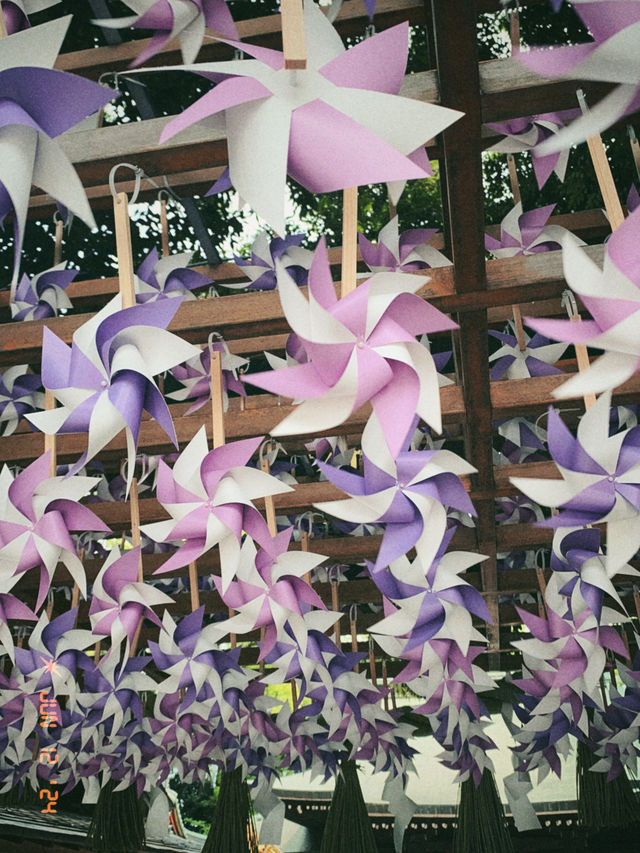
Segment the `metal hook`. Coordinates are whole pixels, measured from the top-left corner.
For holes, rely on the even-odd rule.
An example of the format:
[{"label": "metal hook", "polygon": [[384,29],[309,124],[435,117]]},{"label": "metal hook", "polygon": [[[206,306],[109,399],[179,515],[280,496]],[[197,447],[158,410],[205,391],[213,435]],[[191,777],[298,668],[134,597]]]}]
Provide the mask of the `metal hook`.
[{"label": "metal hook", "polygon": [[115,165],[111,170],[109,174],[109,187],[113,198],[117,199],[117,193],[115,185],[115,174],[118,169],[122,167],[131,169],[135,175],[135,183],[133,195],[129,200],[129,203],[134,204],[140,191],[141,181],[143,177],[146,177],[144,171],[139,167],[130,163],[124,162]]},{"label": "metal hook", "polygon": [[570,289],[565,289],[562,294],[561,304],[566,310],[569,318],[578,317],[579,313],[574,293]]}]

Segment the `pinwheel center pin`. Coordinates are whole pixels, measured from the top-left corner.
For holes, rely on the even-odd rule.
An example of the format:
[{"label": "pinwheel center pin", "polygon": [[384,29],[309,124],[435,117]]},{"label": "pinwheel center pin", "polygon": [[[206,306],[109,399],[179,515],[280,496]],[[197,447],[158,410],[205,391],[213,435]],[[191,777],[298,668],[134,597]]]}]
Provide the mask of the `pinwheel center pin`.
[{"label": "pinwheel center pin", "polygon": [[365,344],[364,338],[360,337],[357,342],[357,347],[361,349],[364,348]]}]

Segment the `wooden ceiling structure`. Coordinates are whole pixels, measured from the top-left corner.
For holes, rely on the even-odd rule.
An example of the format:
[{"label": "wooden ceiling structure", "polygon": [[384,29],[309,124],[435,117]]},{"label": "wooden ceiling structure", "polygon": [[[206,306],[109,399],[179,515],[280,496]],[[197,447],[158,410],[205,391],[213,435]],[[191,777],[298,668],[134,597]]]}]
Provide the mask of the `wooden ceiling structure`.
[{"label": "wooden ceiling structure", "polygon": [[[428,146],[431,156],[439,159],[445,222],[443,248],[453,265],[432,270],[421,294],[456,319],[460,328],[453,336],[457,371],[454,384],[441,389],[443,420],[448,432],[464,441],[464,456],[478,471],[466,483],[478,514],[475,529],[460,528],[451,545],[488,555],[478,572],[469,571],[465,577],[483,592],[494,623],[486,626],[490,669],[513,669],[518,659],[508,644],[518,617],[511,603],[500,603],[500,595],[539,591],[540,575],[535,569],[498,570],[497,555],[509,551],[549,547],[552,531],[525,524],[497,526],[495,498],[514,494],[509,475],[554,476],[555,466],[547,462],[494,467],[493,451],[497,422],[516,415],[538,416],[545,411],[562,376],[492,382],[489,373],[488,329],[510,318],[513,304],[521,306],[523,314],[561,314],[561,295],[565,288],[560,251],[486,261],[482,153],[493,138],[485,123],[574,107],[578,84],[595,100],[608,89],[600,84],[553,81],[539,78],[511,59],[477,62],[477,15],[501,8],[497,0],[378,0],[375,22],[378,31],[404,20],[428,27],[436,68],[406,77],[402,94],[464,111],[464,117]],[[165,118],[66,133],[61,144],[74,163],[95,207],[111,205],[108,171],[123,160],[136,164],[155,180],[166,175],[171,186],[183,197],[204,192],[219,175],[227,161],[224,127],[192,127],[162,147],[157,143]],[[183,303],[169,328],[187,339],[204,344],[211,330],[220,332],[233,352],[249,355],[283,348],[288,330],[276,292],[251,292]],[[118,289],[117,278],[73,283],[67,292],[80,312],[51,320],[9,323],[8,293],[0,296],[0,371],[13,364],[29,363],[36,370],[45,325],[68,343],[74,331]],[[224,423],[228,440],[268,433],[292,407],[270,395],[254,394],[244,402],[233,397]],[[61,55],[55,67],[96,79],[105,72],[122,72],[142,45],[139,41]],[[345,537],[317,540],[310,546],[337,563],[356,563],[375,556],[379,537]],[[275,497],[276,512],[301,513],[315,502],[343,496],[327,482],[301,482],[292,493]],[[25,466],[43,452],[43,437],[23,427],[0,442],[0,460]],[[553,219],[588,239],[604,239],[609,229],[602,211],[586,211]],[[279,47],[279,15],[239,23],[241,38]],[[380,602],[380,595],[370,581],[358,580],[339,585],[343,612],[351,603]],[[346,0],[336,25],[342,34],[362,34],[367,22],[361,0]],[[139,450],[154,454],[175,452],[157,423],[146,419],[141,428]],[[92,509],[119,533],[130,524],[127,503],[92,504]],[[182,416],[188,406],[171,406],[181,448],[203,423],[200,413]],[[57,446],[59,464],[77,459],[86,444],[84,436],[59,436]],[[232,264],[200,268],[218,283],[242,280],[242,270]],[[109,444],[100,460],[117,469],[126,453],[123,433]],[[365,406],[336,431],[357,440],[370,410]],[[140,503],[142,523],[166,517],[157,500],[143,496]],[[640,382],[638,375],[619,389],[615,399],[622,403],[639,400]],[[32,197],[31,215],[44,216],[52,212],[51,200],[35,192]],[[199,59],[228,59],[228,47],[208,41]],[[158,66],[180,62],[175,43],[152,60]],[[200,575],[214,571],[218,556],[210,553],[197,561]],[[202,602],[213,612],[226,609],[216,593],[203,593]],[[35,595],[36,582],[25,577],[15,589],[28,600]],[[149,576],[165,559],[162,554],[144,557],[144,576]],[[287,452],[301,450],[311,435],[286,439]],[[96,576],[101,562],[89,559],[86,564],[89,583]],[[178,598],[174,613],[189,612],[188,596]],[[585,250],[599,262],[605,250],[600,243]],[[329,583],[315,587],[329,604],[332,598]],[[330,258],[338,271],[341,250],[333,249]],[[379,617],[363,617],[360,632]],[[141,199],[156,197],[157,190],[143,190]],[[81,607],[80,622],[87,621],[87,604]],[[341,631],[349,633],[346,616]],[[569,360],[562,367],[576,370]]]}]

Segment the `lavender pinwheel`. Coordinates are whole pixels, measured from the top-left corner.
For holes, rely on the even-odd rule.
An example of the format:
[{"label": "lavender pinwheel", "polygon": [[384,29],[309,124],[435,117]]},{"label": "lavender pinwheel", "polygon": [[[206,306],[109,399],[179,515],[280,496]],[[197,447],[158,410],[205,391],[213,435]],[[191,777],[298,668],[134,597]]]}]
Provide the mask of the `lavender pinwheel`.
[{"label": "lavender pinwheel", "polygon": [[232,391],[241,396],[246,396],[244,386],[238,377],[238,371],[248,365],[248,360],[230,352],[228,345],[220,337],[217,341],[211,334],[209,345],[198,355],[173,368],[170,375],[183,387],[165,394],[168,398],[179,402],[194,401],[184,415],[192,414],[211,400],[211,350],[221,353],[222,382],[224,412],[228,410],[228,392]]},{"label": "lavender pinwheel", "polygon": [[8,621],[13,619],[23,621],[38,621],[38,616],[31,609],[18,598],[10,593],[0,592],[0,650],[9,656],[12,662],[14,662],[14,645],[12,636]]},{"label": "lavender pinwheel", "polygon": [[174,426],[166,403],[152,377],[200,353],[199,349],[165,330],[179,307],[180,299],[168,299],[120,310],[121,299],[117,296],[87,322],[74,332],[71,349],[45,327],[43,334],[43,383],[63,405],[56,409],[29,416],[29,420],[46,434],[88,432],[87,448],[70,472],[76,472],[122,430],[126,430],[129,479],[133,476],[136,448],[143,410],[148,411],[158,422],[177,447]]},{"label": "lavender pinwheel", "polygon": [[607,523],[607,544],[606,567],[610,577],[630,560],[640,546],[640,426],[609,436],[609,415],[610,393],[604,393],[588,410],[582,418],[575,438],[552,408],[549,412],[548,423],[549,449],[563,480],[513,477],[510,482],[539,504],[558,508],[561,512],[543,522],[544,526],[557,527],[581,526],[603,522]]},{"label": "lavender pinwheel", "polygon": [[10,35],[30,27],[29,15],[38,13],[60,2],[60,0],[5,0],[2,4],[2,13],[4,17],[6,29],[9,35]]},{"label": "lavender pinwheel", "polygon": [[186,299],[194,299],[193,290],[211,284],[211,280],[207,276],[188,267],[193,253],[185,252],[160,258],[157,249],[153,247],[137,269],[135,282],[136,298],[137,303],[145,303],[168,297],[182,297]]},{"label": "lavender pinwheel", "polygon": [[555,135],[565,126],[565,122],[570,121],[580,115],[580,109],[574,109],[514,119],[501,123],[488,123],[488,127],[497,133],[504,134],[505,138],[486,150],[505,153],[531,152],[533,167],[539,190],[543,187],[551,175],[555,173],[560,181],[564,181],[569,154],[568,150],[542,155],[537,152],[536,147]]},{"label": "lavender pinwheel", "polygon": [[485,248],[496,258],[512,257],[522,255],[559,250],[563,239],[580,245],[584,243],[561,226],[546,224],[556,204],[549,205],[523,213],[522,203],[518,202],[501,222],[499,240],[485,233]]},{"label": "lavender pinwheel", "polygon": [[525,348],[521,350],[512,324],[508,323],[508,331],[500,332],[489,330],[489,335],[502,342],[502,346],[490,355],[489,362],[496,362],[491,369],[490,374],[492,382],[503,378],[510,379],[518,379],[562,373],[560,369],[553,365],[561,358],[567,348],[568,344],[551,344],[548,339],[539,334],[530,335],[523,330]]},{"label": "lavender pinwheel", "polygon": [[416,335],[457,327],[450,319],[416,295],[425,279],[398,273],[379,273],[339,300],[335,295],[325,244],[321,241],[314,257],[309,276],[309,300],[305,298],[285,270],[278,273],[278,288],[285,317],[305,348],[309,361],[287,368],[247,376],[246,380],[267,390],[304,401],[271,431],[274,435],[327,430],[340,424],[366,401],[371,401],[393,456],[402,449],[416,413],[437,430],[442,429],[437,374],[432,356],[427,349],[414,339]]},{"label": "lavender pinwheel", "polygon": [[10,306],[13,321],[41,319],[58,316],[61,312],[72,308],[72,303],[64,291],[78,274],[78,270],[66,269],[66,262],[61,263],[30,278],[25,274],[17,285],[11,299]]},{"label": "lavender pinwheel", "polygon": [[139,66],[161,51],[174,37],[179,39],[183,62],[188,64],[195,61],[208,28],[228,38],[235,39],[239,36],[225,0],[126,0],[126,4],[134,11],[135,15],[116,19],[110,18],[95,20],[94,24],[103,27],[117,28],[130,27],[155,30],[150,43],[131,64],[131,68]]},{"label": "lavender pinwheel", "polygon": [[134,718],[141,722],[143,718],[142,691],[154,691],[158,688],[156,682],[142,670],[150,663],[150,657],[139,657],[127,658],[120,667],[121,660],[117,654],[108,654],[101,657],[99,662],[95,667],[84,672],[84,691],[75,695],[74,707],[82,713],[89,726],[108,725],[104,727],[116,731],[127,721]]},{"label": "lavender pinwheel", "polygon": [[263,472],[245,466],[262,441],[263,437],[228,443],[209,452],[205,430],[203,426],[179,456],[172,471],[163,461],[159,465],[157,491],[158,500],[171,515],[170,520],[144,525],[142,531],[156,541],[171,541],[186,540],[172,557],[155,572],[162,573],[180,568],[197,559],[217,544],[220,548],[222,589],[226,590],[235,572],[240,552],[240,543],[243,531],[262,546],[271,540],[266,521],[252,503],[254,499],[291,491],[290,487]]},{"label": "lavender pinwheel", "polygon": [[50,450],[30,465],[14,478],[5,465],[0,473],[0,581],[6,593],[16,582],[22,573],[34,568],[40,568],[40,583],[36,607],[40,608],[46,596],[54,572],[59,562],[64,564],[82,592],[86,596],[86,584],[83,566],[76,553],[76,547],[70,535],[70,530],[93,530],[106,532],[110,529],[92,512],[78,502],[97,483],[97,479],[79,476],[65,479],[61,477],[49,478]]},{"label": "lavender pinwheel", "polygon": [[430,536],[430,524],[438,524],[446,515],[446,506],[475,516],[473,506],[459,477],[476,471],[467,462],[448,450],[400,452],[394,460],[381,440],[380,429],[375,420],[371,418],[362,437],[364,465],[363,475],[336,469],[319,461],[319,467],[329,480],[351,496],[347,499],[314,504],[320,511],[356,523],[379,523],[385,525],[385,532],[373,570],[376,581],[379,573],[394,560],[402,556],[425,537]]},{"label": "lavender pinwheel", "polygon": [[114,95],[113,91],[86,79],[52,69],[70,21],[70,16],[14,34],[0,42],[0,222],[12,211],[14,224],[14,282],[17,278],[31,184],[35,184],[94,228],[95,223],[81,182],[66,155],[53,139],[110,101]]},{"label": "lavender pinwheel", "polygon": [[518,61],[545,77],[585,80],[597,80],[618,85],[587,113],[540,146],[539,154],[544,155],[567,148],[607,129],[624,116],[636,111],[640,106],[640,64],[636,48],[640,25],[640,4],[635,0],[609,0],[605,2],[590,0],[573,0],[572,5],[595,40],[585,44],[532,50],[518,53]]},{"label": "lavender pinwheel", "polygon": [[379,33],[346,51],[338,34],[315,3],[304,3],[304,15],[307,55],[307,69],[286,70],[283,53],[239,42],[230,43],[256,59],[200,64],[184,67],[213,81],[223,81],[164,127],[161,143],[185,128],[224,112],[229,154],[229,177],[238,194],[279,233],[285,234],[285,189],[287,173],[314,194],[374,182],[426,177],[432,172],[423,145],[461,116],[457,111],[398,96],[404,77],[408,51],[408,24],[402,24]]},{"label": "lavender pinwheel", "polygon": [[516,417],[500,423],[498,427],[498,433],[505,440],[501,450],[503,463],[517,464],[526,461],[539,461],[535,458],[537,454],[541,460],[546,458],[547,431],[537,423],[524,417]]},{"label": "lavender pinwheel", "polygon": [[127,641],[124,658],[128,656],[129,648],[139,624],[143,618],[148,619],[162,629],[162,623],[151,607],[158,605],[174,603],[174,600],[151,585],[137,580],[140,560],[140,547],[133,548],[121,554],[116,546],[110,553],[94,583],[89,614],[94,635],[110,636],[113,648],[119,645],[125,637]]},{"label": "lavender pinwheel", "polygon": [[42,383],[40,375],[29,372],[29,364],[12,366],[0,374],[0,427],[2,431],[2,436],[9,436],[15,431],[21,418],[26,414],[45,408],[45,396],[42,390]]},{"label": "lavender pinwheel", "polygon": [[[264,639],[261,643],[261,658],[270,653],[278,640],[293,636],[302,654],[306,654],[308,629],[326,630],[338,620],[339,614],[328,611],[320,598],[303,577],[326,558],[311,552],[288,552],[288,548],[293,528],[290,527],[275,536],[258,550],[250,539],[243,544],[235,579],[224,591],[221,579],[214,578],[223,601],[236,612],[229,620],[218,624],[218,630],[233,633],[247,633],[259,628],[266,628]],[[310,608],[317,608],[312,618],[307,619]]]},{"label": "lavender pinwheel", "polygon": [[[298,285],[302,286],[307,284],[308,272],[313,256],[311,251],[300,246],[306,236],[305,234],[295,234],[271,238],[268,232],[260,231],[251,246],[251,257],[249,262],[234,254],[234,259],[251,281],[249,288],[255,290],[273,290],[276,286],[276,260],[281,263]],[[242,282],[234,284],[227,283],[223,286],[230,288],[245,288],[246,284]]]},{"label": "lavender pinwheel", "polygon": [[372,244],[362,233],[358,235],[359,248],[364,261],[373,273],[386,271],[397,272],[407,272],[450,265],[450,261],[441,253],[429,244],[430,239],[437,233],[435,229],[415,229],[399,233],[398,217],[394,216],[381,230],[378,235],[377,245]]},{"label": "lavender pinwheel", "polygon": [[640,344],[637,330],[640,307],[640,291],[638,226],[640,222],[640,208],[631,214],[613,233],[606,244],[603,271],[586,254],[571,241],[562,240],[564,275],[570,287],[580,298],[590,312],[592,319],[577,323],[564,320],[527,319],[527,324],[542,334],[554,339],[596,347],[604,350],[604,355],[585,371],[572,377],[553,393],[557,397],[567,397],[600,392],[617,386],[631,377],[640,365]]}]

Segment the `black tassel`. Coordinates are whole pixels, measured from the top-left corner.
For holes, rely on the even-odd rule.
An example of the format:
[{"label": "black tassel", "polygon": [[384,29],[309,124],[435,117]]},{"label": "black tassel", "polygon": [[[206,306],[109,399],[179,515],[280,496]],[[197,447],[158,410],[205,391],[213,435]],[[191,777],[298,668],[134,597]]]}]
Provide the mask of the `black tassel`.
[{"label": "black tassel", "polygon": [[373,831],[360,786],[356,762],[351,761],[342,761],[324,830],[320,853],[378,853]]},{"label": "black tassel", "polygon": [[145,810],[143,801],[138,796],[136,787],[132,786],[122,791],[113,791],[119,782],[110,779],[100,793],[87,835],[87,847],[95,853],[135,853],[145,845]]},{"label": "black tassel", "polygon": [[201,853],[258,853],[257,835],[253,818],[253,809],[247,782],[243,780],[241,767],[234,770],[222,772],[219,794],[212,823]]},{"label": "black tassel", "polygon": [[457,825],[453,837],[452,853],[513,853],[513,845],[507,826],[503,809],[492,772],[485,768],[480,784],[476,787],[472,777],[461,783],[458,808]]},{"label": "black tassel", "polygon": [[639,823],[640,819],[638,798],[633,791],[629,777],[624,772],[611,781],[607,781],[606,774],[589,770],[598,759],[587,744],[578,741],[576,769],[579,824],[590,832],[613,828],[627,828]]}]

